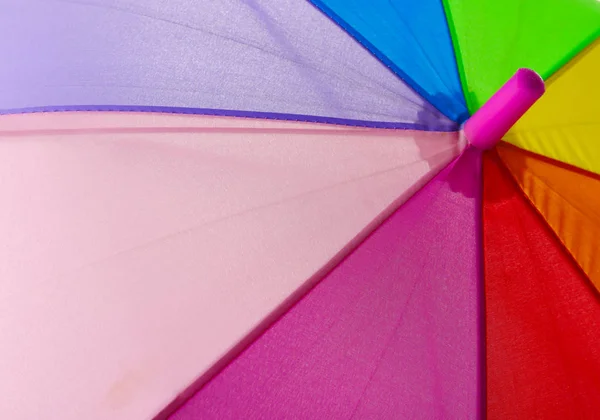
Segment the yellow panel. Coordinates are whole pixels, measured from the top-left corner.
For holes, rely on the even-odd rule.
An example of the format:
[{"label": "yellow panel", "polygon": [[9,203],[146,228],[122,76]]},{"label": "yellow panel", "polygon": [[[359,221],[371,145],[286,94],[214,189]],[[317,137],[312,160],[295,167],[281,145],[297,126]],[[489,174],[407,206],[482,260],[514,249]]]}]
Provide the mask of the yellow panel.
[{"label": "yellow panel", "polygon": [[538,210],[596,287],[600,291],[600,219],[600,176],[547,159],[502,142],[497,148],[501,158],[532,203]]},{"label": "yellow panel", "polygon": [[522,148],[600,174],[600,39],[597,40],[558,72],[547,83],[547,92],[523,117],[503,139]]}]

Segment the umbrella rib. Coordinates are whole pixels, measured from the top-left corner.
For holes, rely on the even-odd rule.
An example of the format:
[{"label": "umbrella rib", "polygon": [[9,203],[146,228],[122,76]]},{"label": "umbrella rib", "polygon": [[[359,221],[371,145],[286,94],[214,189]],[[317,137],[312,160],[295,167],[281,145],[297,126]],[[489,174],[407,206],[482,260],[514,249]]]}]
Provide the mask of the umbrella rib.
[{"label": "umbrella rib", "polygon": [[[419,160],[404,165],[400,165],[384,170],[372,173],[359,177],[341,182],[325,187],[309,191],[277,201],[263,205],[247,209],[224,217],[204,222],[186,229],[163,235],[131,248],[122,250],[104,257],[98,260],[87,263],[79,267],[73,268],[72,273],[88,267],[95,266],[113,258],[147,247],[166,240],[172,239],[178,236],[188,234],[203,228],[260,210],[279,205],[318,193],[321,193],[343,185],[347,185],[358,181],[393,172],[406,167],[423,162],[423,160]],[[447,153],[451,148],[447,148],[430,156],[430,158]]]},{"label": "umbrella rib", "polygon": [[[403,322],[405,314],[411,302],[417,287],[422,278],[419,274],[414,281],[403,309],[396,322],[392,331],[386,339],[386,343],[383,348],[377,360],[377,362],[371,373],[367,382],[363,388],[360,396],[357,401],[349,419],[352,420],[356,415],[360,406],[360,404],[366,394],[369,386],[373,380],[380,367],[384,357],[396,333]],[[421,271],[422,273],[424,267],[422,265]]]},{"label": "umbrella rib", "polygon": [[[249,41],[226,36],[209,30],[169,19],[163,18],[146,13],[134,10],[130,10],[120,7],[95,4],[86,2],[82,0],[55,0],[53,1],[110,9],[123,13],[130,14],[150,19],[154,19],[162,22],[178,26],[195,31],[202,32],[225,40],[243,45],[273,56],[293,63],[299,66],[314,70],[322,74],[342,80],[346,79],[351,82],[366,88],[370,88],[367,84],[358,80],[345,77],[341,77],[338,73],[323,70],[317,67],[277,53],[266,49]],[[401,98],[420,109],[425,109],[433,116],[435,116],[430,109],[427,109],[417,102],[400,94],[396,93],[389,89],[382,86],[381,87],[397,96],[399,95]],[[373,80],[371,79],[367,77],[368,80]]]},{"label": "umbrella rib", "polygon": [[424,49],[419,42],[409,25],[407,25],[402,15],[392,0],[388,0],[391,6],[399,20],[403,23],[407,30],[407,31],[413,39],[419,50],[429,66],[433,71],[437,78],[442,84],[449,92],[454,92],[449,87],[441,76],[436,68],[433,64],[430,58],[426,53]]},{"label": "umbrella rib", "polygon": [[[511,170],[501,157],[496,154],[500,166],[517,188],[517,190],[525,200],[537,217],[541,219],[547,229],[551,232],[553,236],[560,244],[563,253],[565,253],[584,276],[589,277],[579,262],[556,231],[550,226],[547,220],[521,186]],[[563,199],[568,202],[561,194],[555,191],[540,179],[541,182]],[[517,219],[522,225],[522,217],[517,217]],[[573,207],[578,213],[582,213],[574,206]],[[525,231],[527,227],[522,227],[521,231]],[[529,244],[530,250],[534,248]],[[595,286],[591,285],[592,288],[596,290]]]},{"label": "umbrella rib", "polygon": [[[571,206],[575,211],[586,219],[591,220],[581,208],[573,203],[558,191],[553,188],[542,178],[536,175],[532,172],[529,172],[529,175],[533,178],[537,180],[544,185],[547,189],[551,191]],[[500,159],[510,173],[512,178],[515,180],[520,189],[524,194],[533,207],[537,208],[534,202],[530,198],[518,181],[515,175],[508,165],[502,159]],[[546,220],[545,216],[543,220]]]},{"label": "umbrella rib", "polygon": [[[231,42],[238,43],[257,50],[272,56],[294,63],[299,66],[314,70],[319,73],[341,80],[347,80],[354,84],[368,89],[369,87],[364,81],[356,80],[355,78],[343,77],[335,72],[325,71],[311,64],[305,63],[297,60],[266,49],[249,41],[226,36],[209,30],[169,19],[163,18],[146,13],[134,10],[130,10],[121,7],[102,5],[91,3],[81,0],[55,0],[53,1],[110,9],[120,12],[157,20],[162,22],[205,33]],[[416,109],[425,111],[433,117],[438,117],[433,109],[424,106],[415,100],[398,93],[383,85],[379,82],[375,80],[375,84],[395,97],[399,96],[410,105]],[[353,72],[358,74],[373,82],[374,80],[353,69]],[[395,115],[387,115],[383,114],[384,116],[395,117]]]},{"label": "umbrella rib", "polygon": [[[379,81],[375,79],[371,78],[369,74],[365,74],[358,69],[351,67],[346,66],[346,68],[351,70],[351,71],[359,76],[368,80],[394,96],[394,97],[400,95],[401,98],[417,106],[422,107],[422,105],[408,97],[405,96],[397,92],[386,86]],[[359,82],[353,78],[345,77],[343,78],[355,84],[357,83],[364,87],[368,86]],[[323,53],[330,53],[330,51],[322,48],[321,49],[318,45],[313,48],[316,51]],[[275,21],[273,23],[277,25],[282,32],[289,33],[289,31]],[[344,29],[340,27],[336,24],[340,29],[347,33]],[[329,19],[330,19],[325,13],[324,15]]]},{"label": "umbrella rib", "polygon": [[532,132],[545,131],[554,129],[559,130],[564,128],[562,127],[591,127],[600,126],[599,122],[589,122],[567,123],[550,124],[529,128],[513,128],[511,133],[508,133],[503,137],[508,138],[513,138],[518,137],[518,133]]}]

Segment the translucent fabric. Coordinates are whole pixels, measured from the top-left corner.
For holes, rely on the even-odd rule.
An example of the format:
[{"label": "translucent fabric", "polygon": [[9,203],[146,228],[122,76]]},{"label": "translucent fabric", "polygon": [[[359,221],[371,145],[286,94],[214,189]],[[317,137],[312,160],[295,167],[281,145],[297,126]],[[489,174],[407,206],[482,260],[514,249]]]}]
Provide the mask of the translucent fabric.
[{"label": "translucent fabric", "polygon": [[506,136],[505,140],[520,147],[559,161],[565,162],[583,169],[600,174],[600,101],[600,79],[598,72],[600,65],[600,39],[598,39],[553,76],[549,81],[546,93],[513,128]]},{"label": "translucent fabric", "polygon": [[520,68],[529,68],[537,72],[546,80],[567,63],[584,48],[600,36],[600,3],[595,0],[546,0],[542,2],[527,0],[484,1],[476,0],[443,0],[453,40],[465,96],[470,111],[474,112]]},{"label": "translucent fabric", "polygon": [[402,206],[304,298],[199,392],[173,416],[171,420],[204,419],[316,419],[481,418],[483,414],[483,347],[480,267],[480,153],[473,149],[469,150]]},{"label": "translucent fabric", "polygon": [[484,158],[484,177],[483,210],[486,330],[487,419],[590,419],[596,417],[600,407],[600,309],[597,291],[575,263],[534,208],[528,202],[497,156],[491,154]]},{"label": "translucent fabric", "polygon": [[456,125],[426,102],[343,30],[307,1],[287,0],[246,1],[236,0],[191,1],[187,0],[91,0],[69,1],[27,0],[2,0],[0,19],[0,112],[6,113],[36,110],[154,110],[170,112],[244,116],[341,123],[355,125],[443,130],[455,129]]},{"label": "translucent fabric", "polygon": [[438,0],[310,0],[364,45],[428,101],[453,120],[462,122],[467,118],[468,114],[462,91],[451,39],[442,3]]},{"label": "translucent fabric", "polygon": [[[600,314],[598,256],[600,147],[599,136],[600,1],[592,0],[503,1],[425,0],[0,0],[0,321],[0,417],[17,420],[257,419],[540,418],[592,418],[600,412]],[[529,67],[544,76],[547,92],[488,154],[467,145],[460,125],[520,67]]]},{"label": "translucent fabric", "polygon": [[597,257],[600,253],[600,244],[598,240],[600,236],[600,176],[562,164],[509,145],[505,145],[497,149],[501,159],[526,195],[558,237],[560,241],[569,251],[597,289],[600,290],[600,262]]},{"label": "translucent fabric", "polygon": [[0,227],[3,234],[0,244],[0,329],[6,346],[0,346],[0,411],[6,418],[62,420],[99,419],[123,420],[152,418],[193,385],[200,385],[241,347],[334,265],[385,217],[462,151],[457,134],[373,129],[255,119],[139,113],[42,113],[0,117]]}]

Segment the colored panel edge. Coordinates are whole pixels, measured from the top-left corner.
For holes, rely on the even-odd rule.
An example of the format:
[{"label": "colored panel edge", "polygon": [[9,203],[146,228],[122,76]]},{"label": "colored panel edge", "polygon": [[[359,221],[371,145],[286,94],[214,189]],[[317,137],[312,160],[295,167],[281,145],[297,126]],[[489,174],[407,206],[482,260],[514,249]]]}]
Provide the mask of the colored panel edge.
[{"label": "colored panel edge", "polygon": [[600,253],[600,187],[600,176],[577,169],[523,150],[505,143],[499,145],[497,149],[500,157],[530,201],[534,205],[598,290],[600,290],[600,261],[597,257]]},{"label": "colored panel edge", "polygon": [[519,0],[509,0],[501,2],[484,2],[477,0],[443,0],[456,55],[456,59],[467,104],[470,111],[474,112],[520,67],[532,68],[546,80],[580,51],[600,35],[600,3],[594,0],[548,0],[542,5],[538,2]]},{"label": "colored panel edge", "polygon": [[483,220],[486,322],[487,418],[492,419],[541,419],[593,418],[600,410],[600,310],[600,302],[597,292],[521,192],[495,152],[487,152],[484,157]]},{"label": "colored panel edge", "polygon": [[453,121],[462,122],[469,116],[462,90],[450,35],[442,4],[437,0],[423,0],[418,2],[403,0],[308,0],[344,29],[426,100]]},{"label": "colored panel edge", "polygon": [[483,356],[481,250],[481,151],[469,147],[463,155],[418,192],[389,218],[351,254],[337,266],[312,290],[218,375],[186,403],[172,419],[309,418],[377,418],[483,418]]},{"label": "colored panel edge", "polygon": [[548,81],[546,93],[505,136],[505,140],[520,147],[534,152],[578,167],[591,172],[600,173],[600,39],[597,39]]}]

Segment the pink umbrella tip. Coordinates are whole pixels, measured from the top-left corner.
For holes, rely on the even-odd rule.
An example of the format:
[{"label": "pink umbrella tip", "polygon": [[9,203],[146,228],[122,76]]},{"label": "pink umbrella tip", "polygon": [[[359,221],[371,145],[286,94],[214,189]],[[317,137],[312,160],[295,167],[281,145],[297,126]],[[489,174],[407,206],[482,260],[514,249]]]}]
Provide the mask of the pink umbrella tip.
[{"label": "pink umbrella tip", "polygon": [[521,68],[478,110],[464,124],[464,134],[469,143],[476,147],[484,150],[492,148],[544,93],[545,89],[544,81],[535,71],[525,68]]}]

